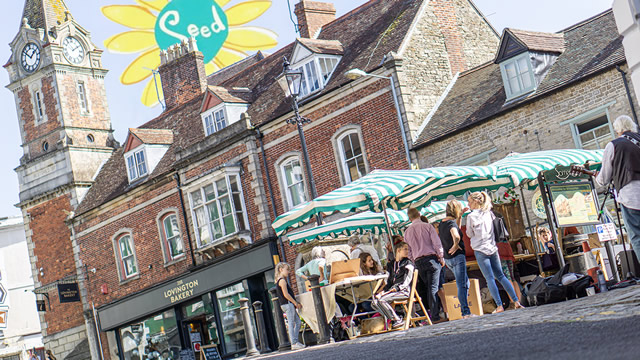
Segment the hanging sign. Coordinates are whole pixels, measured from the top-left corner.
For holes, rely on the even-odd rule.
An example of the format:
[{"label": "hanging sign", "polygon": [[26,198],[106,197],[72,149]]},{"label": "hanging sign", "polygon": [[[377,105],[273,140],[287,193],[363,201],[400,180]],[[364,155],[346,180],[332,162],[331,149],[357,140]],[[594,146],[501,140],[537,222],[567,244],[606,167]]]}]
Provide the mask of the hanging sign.
[{"label": "hanging sign", "polygon": [[80,302],[80,295],[78,285],[77,283],[68,283],[64,284],[57,284],[59,299],[60,303]]},{"label": "hanging sign", "polygon": [[46,305],[45,300],[36,300],[37,311],[40,312],[45,312],[46,310]]},{"label": "hanging sign", "polygon": [[552,170],[548,170],[543,172],[544,177],[546,182],[559,182],[581,180],[588,180],[590,176],[582,173],[572,172],[571,166],[564,166],[558,165]]},{"label": "hanging sign", "polygon": [[541,192],[539,188],[534,193],[531,202],[533,212],[538,218],[542,219],[546,219],[547,217]]}]

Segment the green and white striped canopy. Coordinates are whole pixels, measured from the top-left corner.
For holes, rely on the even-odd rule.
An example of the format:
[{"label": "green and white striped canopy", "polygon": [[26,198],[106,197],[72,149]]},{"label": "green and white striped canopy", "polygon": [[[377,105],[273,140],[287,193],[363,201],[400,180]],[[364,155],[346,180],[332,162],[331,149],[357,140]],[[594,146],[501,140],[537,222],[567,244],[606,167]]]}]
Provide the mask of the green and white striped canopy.
[{"label": "green and white striped canopy", "polygon": [[557,165],[566,166],[574,164],[583,164],[587,162],[601,163],[602,159],[603,150],[589,150],[567,149],[565,150],[557,150],[541,151],[529,153],[514,153],[490,165],[491,167],[495,167],[498,175],[508,174],[512,179],[514,186],[536,179],[540,171],[550,170],[554,169]]},{"label": "green and white striped canopy", "polygon": [[[342,236],[349,236],[353,234],[363,234],[367,232],[378,235],[388,232],[387,230],[383,213],[379,213],[366,211],[319,226],[288,234],[288,239],[291,245],[295,245],[319,239],[332,238],[336,238]],[[391,227],[398,229],[406,228],[410,222],[406,211],[402,210],[388,210],[387,213]],[[432,202],[430,205],[421,209],[421,213],[431,221],[443,215],[446,209],[446,202]],[[467,203],[463,201],[461,206],[466,207]]]},{"label": "green and white striped canopy", "polygon": [[[467,191],[498,187],[510,184],[510,179],[507,175],[498,180],[495,168],[485,166],[463,166],[461,167],[444,167],[419,170],[377,170],[349,184],[301,205],[279,216],[272,225],[277,235],[281,235],[292,229],[299,227],[307,223],[317,214],[329,215],[339,212],[344,213],[368,211],[380,212],[385,208],[399,210],[405,209],[411,206],[418,207],[431,201],[434,197],[445,199],[448,194],[462,194]],[[433,190],[434,194],[430,195]]]}]

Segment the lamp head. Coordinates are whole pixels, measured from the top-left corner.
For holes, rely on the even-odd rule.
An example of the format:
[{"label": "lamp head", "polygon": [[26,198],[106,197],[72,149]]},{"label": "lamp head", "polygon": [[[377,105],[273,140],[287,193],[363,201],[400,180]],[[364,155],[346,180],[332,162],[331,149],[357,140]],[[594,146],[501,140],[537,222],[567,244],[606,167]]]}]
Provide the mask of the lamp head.
[{"label": "lamp head", "polygon": [[355,68],[350,70],[345,73],[345,77],[346,77],[351,80],[354,80],[364,76],[368,76],[369,74],[362,70]]},{"label": "lamp head", "polygon": [[290,70],[290,63],[285,56],[283,59],[283,72],[277,77],[277,81],[283,90],[286,97],[296,97],[300,95],[303,74],[301,70]]}]

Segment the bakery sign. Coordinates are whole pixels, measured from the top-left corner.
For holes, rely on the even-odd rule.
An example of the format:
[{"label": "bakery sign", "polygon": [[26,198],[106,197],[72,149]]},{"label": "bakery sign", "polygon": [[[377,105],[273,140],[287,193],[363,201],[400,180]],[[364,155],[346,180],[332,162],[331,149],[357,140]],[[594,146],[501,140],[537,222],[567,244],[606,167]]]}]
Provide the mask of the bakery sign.
[{"label": "bakery sign", "polygon": [[164,298],[169,300],[172,304],[173,303],[190,298],[194,294],[194,290],[198,287],[199,281],[196,279],[191,281],[185,282],[182,280],[178,281],[175,286],[171,288],[164,291]]},{"label": "bakery sign", "polygon": [[60,304],[61,303],[80,302],[80,295],[78,285],[77,283],[62,283],[57,285]]}]

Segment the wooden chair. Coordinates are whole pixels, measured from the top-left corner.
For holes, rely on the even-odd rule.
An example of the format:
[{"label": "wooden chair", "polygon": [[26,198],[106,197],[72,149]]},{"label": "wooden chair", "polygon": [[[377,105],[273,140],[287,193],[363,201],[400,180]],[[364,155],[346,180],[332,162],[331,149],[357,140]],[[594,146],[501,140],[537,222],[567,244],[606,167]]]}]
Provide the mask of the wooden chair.
[{"label": "wooden chair", "polygon": [[[405,319],[404,330],[407,330],[410,326],[414,326],[418,322],[426,319],[429,325],[433,325],[433,324],[428,314],[427,310],[424,306],[420,297],[417,292],[418,270],[414,270],[414,273],[412,281],[410,294],[409,298],[405,299],[399,299],[392,302],[391,306],[394,308],[398,305],[402,305],[405,312]],[[425,315],[423,316],[418,316],[417,313],[414,315],[413,309],[416,304],[418,305]]]}]

